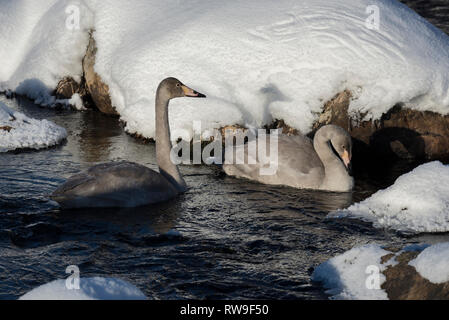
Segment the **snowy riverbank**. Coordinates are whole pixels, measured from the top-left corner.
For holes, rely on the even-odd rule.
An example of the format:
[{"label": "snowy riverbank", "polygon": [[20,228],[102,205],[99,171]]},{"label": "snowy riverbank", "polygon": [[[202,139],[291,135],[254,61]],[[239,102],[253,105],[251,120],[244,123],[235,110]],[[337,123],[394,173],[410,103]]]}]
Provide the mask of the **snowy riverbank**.
[{"label": "snowy riverbank", "polygon": [[[59,80],[68,75],[79,80],[82,74],[81,63],[88,41],[88,30],[93,29],[97,47],[95,70],[109,87],[112,103],[126,124],[126,131],[148,137],[154,137],[154,95],[158,82],[166,76],[174,76],[206,93],[209,99],[201,101],[181,99],[173,101],[171,109],[172,128],[191,130],[193,120],[201,120],[203,131],[231,124],[259,127],[276,119],[284,119],[287,124],[304,132],[309,131],[326,101],[348,88],[353,94],[348,113],[363,114],[365,119],[376,119],[398,102],[418,110],[428,110],[445,114],[449,113],[449,37],[397,1],[376,0],[338,1],[310,0],[299,2],[291,0],[272,2],[230,1],[223,3],[200,1],[194,6],[188,3],[148,1],[135,1],[132,6],[117,0],[101,1],[86,0],[82,1],[46,0],[37,5],[22,1],[11,2],[2,7],[0,33],[0,59],[5,67],[0,72],[0,89],[16,91],[42,103],[46,102]],[[378,27],[367,27],[366,22],[372,12],[373,4],[379,9],[380,18]],[[67,27],[67,19],[79,12],[79,29]],[[75,11],[65,11],[71,5],[75,5]]]},{"label": "snowy riverbank", "polygon": [[449,232],[449,200],[447,196],[449,193],[449,166],[444,165],[440,162],[432,162],[420,166],[414,170],[398,178],[394,184],[385,190],[380,190],[369,198],[346,209],[330,213],[328,218],[357,218],[373,223],[375,227],[382,228],[391,228],[399,231],[416,233],[423,232]]},{"label": "snowy riverbank", "polygon": [[[79,281],[77,288],[74,279],[64,280],[65,279],[56,280],[38,287],[32,290],[20,298],[20,300],[142,300],[146,299],[145,295],[135,286],[127,282],[120,279],[110,278],[95,277],[93,278],[81,278],[76,281]],[[70,281],[69,285],[68,287],[66,281]]]},{"label": "snowy riverbank", "polygon": [[4,152],[21,149],[40,149],[52,146],[58,144],[67,137],[67,131],[63,128],[47,120],[39,120],[28,117],[22,113],[13,110],[7,107],[4,103],[0,102],[0,152]]},{"label": "snowy riverbank", "polygon": [[375,244],[367,245],[354,248],[319,265],[314,271],[311,280],[319,282],[325,287],[331,299],[381,300],[392,299],[447,299],[449,293],[448,289],[449,277],[449,242],[432,245],[409,245],[401,250],[387,249]]}]

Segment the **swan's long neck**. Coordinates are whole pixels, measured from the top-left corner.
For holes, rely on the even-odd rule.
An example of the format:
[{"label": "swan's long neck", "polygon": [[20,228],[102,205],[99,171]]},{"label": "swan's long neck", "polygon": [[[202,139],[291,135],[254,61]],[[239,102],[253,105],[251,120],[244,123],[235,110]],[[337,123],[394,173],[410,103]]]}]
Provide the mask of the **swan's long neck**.
[{"label": "swan's long neck", "polygon": [[317,133],[313,141],[314,145],[314,148],[322,162],[325,170],[325,175],[321,187],[321,189],[336,191],[348,191],[352,190],[354,182],[352,177],[348,173],[346,168],[341,160],[333,151],[331,147],[331,139],[325,134]]},{"label": "swan's long neck", "polygon": [[188,188],[177,166],[171,161],[170,156],[172,145],[170,138],[170,133],[168,113],[169,98],[161,92],[160,87],[157,92],[155,109],[156,115],[155,124],[156,122],[156,153],[158,166],[161,174],[173,184],[179,192],[183,192]]}]

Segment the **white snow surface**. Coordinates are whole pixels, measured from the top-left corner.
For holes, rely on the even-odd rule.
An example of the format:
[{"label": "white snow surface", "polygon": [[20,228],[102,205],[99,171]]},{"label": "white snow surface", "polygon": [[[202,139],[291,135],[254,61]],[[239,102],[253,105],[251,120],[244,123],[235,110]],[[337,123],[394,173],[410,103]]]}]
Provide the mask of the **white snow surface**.
[{"label": "white snow surface", "polygon": [[371,222],[377,227],[382,228],[384,227],[406,232],[416,233],[425,232],[449,232],[449,166],[443,165],[441,162],[435,161],[420,166],[398,178],[393,185],[386,189],[377,192],[369,198],[359,203],[357,203],[344,210],[333,212],[328,215],[328,218],[359,218],[365,221]]},{"label": "white snow surface", "polygon": [[69,289],[67,288],[65,279],[56,280],[38,287],[32,290],[18,299],[23,300],[143,300],[148,298],[135,286],[123,280],[112,278],[92,277],[94,278],[79,278],[79,289]]},{"label": "white snow surface", "polygon": [[74,93],[70,99],[68,99],[67,104],[72,106],[77,110],[81,111],[86,109],[84,106],[81,96],[77,93]]},{"label": "white snow surface", "polygon": [[[85,53],[88,39],[88,30],[92,25],[92,13],[88,10],[83,1],[59,0],[2,0],[0,4],[0,91],[11,90],[19,94],[26,95],[40,105],[50,105],[55,103],[55,98],[50,95],[57,84],[64,76],[70,76],[79,81],[82,74],[82,59]],[[71,5],[78,5],[82,19],[79,30],[67,28],[66,21],[69,16],[65,10]]]},{"label": "white snow surface", "polygon": [[[391,252],[384,250],[379,244],[372,244],[356,247],[323,263],[316,268],[312,275],[312,280],[319,282],[327,289],[326,293],[330,295],[330,299],[373,300],[384,300],[388,299],[387,293],[380,288],[387,278],[382,273],[389,266],[397,264],[396,257],[404,252],[417,250],[422,252],[415,259],[409,262],[409,265],[413,266],[421,276],[436,284],[449,282],[449,242],[435,244],[430,246],[426,244],[419,244],[410,245],[395,253],[393,257],[385,263],[381,265],[381,258],[386,255],[391,254]],[[378,289],[368,289],[374,284],[370,279],[375,269],[380,271],[379,278]]]},{"label": "white snow surface", "polygon": [[[134,0],[130,1],[108,0],[40,0],[1,1],[0,20],[0,90],[10,90],[27,95],[41,104],[51,104],[49,93],[63,76],[81,76],[81,61],[88,41],[87,30],[93,27],[98,49],[95,70],[109,86],[112,102],[127,125],[125,130],[154,138],[154,95],[159,82],[166,77],[173,76],[206,95],[207,99],[176,99],[171,102],[170,121],[173,129],[192,131],[192,120],[201,120],[204,131],[232,124],[259,127],[280,118],[304,133],[309,131],[324,103],[346,88],[354,93],[349,112],[366,114],[366,118],[378,118],[395,104],[400,102],[417,110],[428,110],[449,114],[449,37],[396,0],[240,0],[218,1],[201,0],[181,1]],[[73,4],[80,8],[80,30],[66,29],[67,6]],[[365,23],[370,15],[368,8],[374,5],[379,9],[379,30],[367,28]],[[172,138],[182,134],[172,129]]]},{"label": "white snow surface", "polygon": [[4,103],[0,102],[0,153],[24,148],[39,149],[44,148],[58,144],[67,137],[67,131],[63,128],[46,119],[42,120],[39,120],[28,117],[22,113],[13,110],[6,106]]},{"label": "white snow surface", "polygon": [[425,249],[413,260],[409,262],[409,265],[413,266],[423,278],[425,278],[431,282],[436,284],[440,283],[444,283],[449,281],[449,241],[444,243],[439,243],[431,246]]},{"label": "white snow surface", "polygon": [[[386,279],[381,271],[385,270],[386,266],[381,264],[381,257],[391,253],[374,244],[362,246],[354,248],[319,265],[313,272],[312,277],[313,281],[321,282],[327,290],[326,293],[330,295],[331,299],[340,300],[387,300],[388,296],[384,290],[379,288]],[[376,268],[379,272],[379,278],[378,287],[376,288],[371,285],[371,281],[369,277],[373,275],[374,269],[369,268]]]}]

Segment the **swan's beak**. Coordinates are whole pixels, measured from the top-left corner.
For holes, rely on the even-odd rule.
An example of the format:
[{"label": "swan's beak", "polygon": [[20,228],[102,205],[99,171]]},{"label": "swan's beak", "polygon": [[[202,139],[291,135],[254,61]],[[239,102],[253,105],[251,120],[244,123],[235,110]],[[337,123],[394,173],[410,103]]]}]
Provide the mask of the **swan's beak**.
[{"label": "swan's beak", "polygon": [[347,169],[350,174],[352,173],[351,158],[351,157],[346,149],[343,153],[343,155],[341,157],[343,161],[343,162]]},{"label": "swan's beak", "polygon": [[181,85],[182,89],[185,95],[185,96],[190,97],[204,98],[207,96],[194,90],[184,85]]},{"label": "swan's beak", "polygon": [[347,150],[346,149],[343,153],[343,155],[341,157],[346,167],[349,168],[350,160],[351,162],[349,154]]}]

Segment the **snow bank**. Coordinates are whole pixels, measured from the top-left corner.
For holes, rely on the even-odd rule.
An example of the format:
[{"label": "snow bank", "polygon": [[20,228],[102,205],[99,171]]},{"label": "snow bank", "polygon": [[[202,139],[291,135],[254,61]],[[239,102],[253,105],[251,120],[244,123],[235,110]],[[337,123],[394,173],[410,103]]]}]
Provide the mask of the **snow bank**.
[{"label": "snow bank", "polygon": [[[322,282],[324,287],[327,289],[326,293],[332,296],[331,299],[370,300],[388,300],[388,295],[380,287],[385,280],[385,276],[381,272],[387,267],[381,264],[381,257],[391,253],[376,245],[366,245],[354,248],[319,265],[314,271],[312,278],[313,281]],[[375,271],[379,271],[378,283],[374,287],[370,278]]]},{"label": "snow bank", "polygon": [[75,93],[69,100],[68,98],[67,104],[72,106],[77,110],[81,111],[86,109],[84,106],[81,96],[77,93]]},{"label": "snow bank", "polygon": [[93,278],[80,278],[80,289],[67,289],[66,280],[56,280],[38,287],[29,292],[21,297],[20,300],[143,300],[147,298],[138,288],[127,282],[119,279],[95,277]]},{"label": "snow bank", "polygon": [[[45,94],[64,76],[80,76],[81,58],[87,44],[87,29],[93,27],[98,49],[95,69],[109,87],[112,101],[126,124],[126,131],[154,138],[154,96],[158,83],[167,76],[173,76],[207,95],[209,99],[177,99],[172,102],[170,120],[173,128],[191,130],[193,120],[201,120],[203,131],[231,124],[259,127],[277,118],[304,132],[309,131],[324,103],[346,88],[355,94],[348,111],[366,113],[366,119],[376,118],[400,101],[418,110],[430,110],[444,114],[449,113],[449,38],[400,2],[387,0],[284,0],[174,1],[136,0],[131,3],[117,0],[41,1],[23,1],[2,2],[0,13],[0,62],[8,67],[0,72],[0,87],[26,94],[36,99],[46,100]],[[75,31],[65,29],[67,4],[76,4],[80,7],[81,28]],[[366,27],[366,23],[373,5],[379,9],[380,21],[378,30]]]},{"label": "snow bank", "polygon": [[357,218],[373,223],[377,227],[385,227],[407,232],[449,232],[449,166],[446,166],[439,162],[432,162],[420,166],[408,173],[398,178],[392,186],[384,190],[380,190],[369,198],[359,203],[357,203],[344,210],[330,213],[328,218],[340,218],[344,217]]},{"label": "snow bank", "polygon": [[[2,1],[0,5],[0,91],[12,90],[19,94],[25,95],[41,106],[56,104],[56,98],[50,95],[60,80],[65,76],[69,75],[79,82],[82,74],[82,59],[85,53],[88,41],[88,31],[92,24],[92,13],[87,8],[83,1],[59,0],[41,0],[37,1],[23,0],[16,0],[12,1]],[[71,26],[66,10],[70,13],[70,5],[76,5],[82,18],[79,29],[65,26]]]},{"label": "snow bank", "polygon": [[[312,280],[321,282],[327,290],[326,293],[331,295],[331,299],[359,299],[363,300],[380,299],[384,300],[388,299],[388,295],[381,287],[387,278],[382,274],[388,266],[393,266],[397,264],[396,258],[405,252],[412,251],[421,251],[417,257],[408,264],[414,267],[421,276],[436,284],[449,282],[449,242],[436,244],[431,246],[424,244],[416,244],[410,245],[395,253],[384,250],[380,245],[374,244],[357,247],[350,250],[325,262],[317,267],[312,275]],[[385,264],[381,264],[381,258],[389,254],[394,254]],[[374,280],[377,273],[379,275],[378,280]],[[409,284],[413,287],[413,283]]]},{"label": "snow bank", "polygon": [[449,242],[436,244],[425,249],[419,254],[417,258],[409,262],[409,265],[413,266],[418,272],[422,277],[427,279],[433,283],[443,283],[449,281]]},{"label": "snow bank", "polygon": [[19,112],[13,111],[0,101],[0,152],[5,152],[13,150],[26,148],[39,149],[44,148],[58,144],[67,137],[67,133],[65,129],[47,120],[39,120],[30,118]]}]

